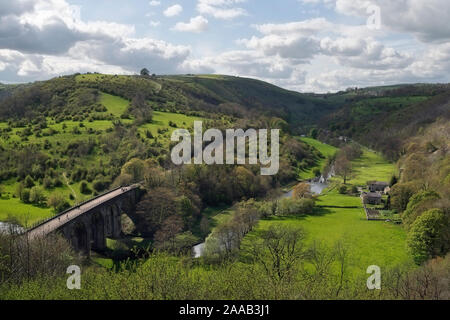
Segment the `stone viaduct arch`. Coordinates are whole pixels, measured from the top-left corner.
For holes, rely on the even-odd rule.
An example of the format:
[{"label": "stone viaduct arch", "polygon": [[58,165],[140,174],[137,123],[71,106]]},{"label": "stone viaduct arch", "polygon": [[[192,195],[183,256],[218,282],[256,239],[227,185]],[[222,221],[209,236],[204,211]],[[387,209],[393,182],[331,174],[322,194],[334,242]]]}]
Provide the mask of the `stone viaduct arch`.
[{"label": "stone viaduct arch", "polygon": [[142,192],[139,185],[134,185],[127,187],[121,187],[108,192],[67,210],[27,231],[26,235],[31,239],[49,234],[53,232],[60,232],[65,238],[69,240],[74,249],[78,251],[89,255],[91,250],[104,250],[106,247],[106,238],[118,238],[122,236],[121,214],[126,212],[130,217],[134,216],[136,206]]}]

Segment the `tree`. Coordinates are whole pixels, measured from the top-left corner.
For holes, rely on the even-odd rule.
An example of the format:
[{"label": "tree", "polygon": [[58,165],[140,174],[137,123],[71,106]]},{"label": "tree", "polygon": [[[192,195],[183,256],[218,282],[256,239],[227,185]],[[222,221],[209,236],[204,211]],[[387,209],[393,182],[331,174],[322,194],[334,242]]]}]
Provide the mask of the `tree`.
[{"label": "tree", "polygon": [[392,175],[391,179],[390,180],[390,187],[392,187],[396,184],[398,183],[398,179],[396,175]]},{"label": "tree", "polygon": [[144,174],[146,166],[146,164],[143,160],[136,158],[134,158],[129,161],[122,167],[121,174],[129,174],[132,178],[132,182],[136,182],[140,181],[144,179]]},{"label": "tree", "polygon": [[417,264],[421,264],[427,260],[439,256],[443,256],[450,250],[450,239],[449,234],[450,226],[448,217],[441,209],[431,209],[420,216],[414,222],[408,235],[407,244],[412,255]]},{"label": "tree", "polygon": [[345,154],[340,153],[337,157],[335,161],[335,171],[338,176],[342,177],[344,185],[347,181],[351,176],[352,172],[352,165],[351,163],[345,155]]},{"label": "tree", "polygon": [[317,139],[319,133],[317,128],[314,128],[310,130],[309,136],[313,138],[313,139]]},{"label": "tree", "polygon": [[27,175],[24,181],[24,185],[26,188],[30,188],[34,186],[35,184],[34,180],[33,179],[30,175]]},{"label": "tree", "polygon": [[141,76],[148,77],[150,76],[150,72],[147,68],[143,68],[140,72]]},{"label": "tree", "polygon": [[405,210],[402,215],[402,221],[406,226],[407,228],[411,227],[415,220],[419,216],[424,212],[428,210],[436,207],[436,203],[440,198],[439,194],[431,190],[426,191],[421,191],[417,193],[410,198],[407,206]]},{"label": "tree", "polygon": [[358,144],[354,143],[347,145],[342,148],[339,153],[342,155],[345,155],[348,160],[354,160],[361,157],[363,153],[361,148]]},{"label": "tree", "polygon": [[32,203],[37,205],[41,205],[45,203],[46,199],[46,198],[43,191],[41,187],[35,186],[30,190],[29,201]]},{"label": "tree", "polygon": [[347,194],[347,186],[345,185],[341,185],[339,188],[339,193],[342,194]]},{"label": "tree", "polygon": [[412,183],[398,183],[393,186],[390,193],[391,197],[391,207],[396,210],[400,213],[404,211],[407,207],[410,198],[414,195],[417,190],[417,186]]},{"label": "tree", "polygon": [[30,189],[26,188],[24,188],[21,190],[20,197],[21,201],[25,203],[30,203]]},{"label": "tree", "polygon": [[305,238],[305,231],[301,228],[291,227],[280,224],[273,224],[265,231],[261,234],[262,241],[254,242],[250,250],[251,255],[255,261],[260,263],[268,276],[275,282],[279,282],[292,279],[294,272],[299,260],[304,256],[305,252],[303,248],[303,241]]},{"label": "tree", "polygon": [[156,232],[154,237],[155,243],[155,247],[162,249],[167,249],[173,252],[176,249],[175,244],[175,239],[178,234],[183,230],[184,226],[183,220],[180,216],[176,215],[172,215],[165,220],[162,224],[161,228]]},{"label": "tree", "polygon": [[296,199],[305,198],[310,196],[311,194],[311,189],[309,184],[307,183],[298,183],[293,189],[293,198]]},{"label": "tree", "polygon": [[136,211],[136,216],[139,221],[136,225],[139,231],[147,235],[154,235],[155,232],[160,229],[164,221],[170,216],[178,213],[178,208],[175,194],[173,190],[168,188],[160,187],[154,189],[145,195],[142,200],[138,203]]},{"label": "tree", "polygon": [[82,181],[80,185],[80,192],[83,194],[91,194],[92,192],[92,191],[89,187],[87,182],[86,181]]},{"label": "tree", "polygon": [[71,206],[69,204],[62,194],[58,193],[54,193],[52,194],[51,194],[47,202],[48,205],[53,208],[56,213],[63,211]]}]

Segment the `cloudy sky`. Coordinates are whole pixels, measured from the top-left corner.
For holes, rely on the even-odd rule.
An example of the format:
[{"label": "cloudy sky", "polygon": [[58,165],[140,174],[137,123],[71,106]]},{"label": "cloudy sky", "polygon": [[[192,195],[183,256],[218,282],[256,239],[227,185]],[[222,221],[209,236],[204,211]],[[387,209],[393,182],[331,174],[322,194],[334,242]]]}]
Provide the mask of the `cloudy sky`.
[{"label": "cloudy sky", "polygon": [[218,73],[258,78],[289,89],[305,92],[324,92],[341,90],[351,86],[359,87],[399,83],[430,82],[450,82],[450,1],[445,0],[203,0],[27,0],[0,0],[0,82],[13,83],[47,79],[56,76],[78,72],[99,72],[117,74],[134,74],[144,67],[157,74],[194,73]]}]

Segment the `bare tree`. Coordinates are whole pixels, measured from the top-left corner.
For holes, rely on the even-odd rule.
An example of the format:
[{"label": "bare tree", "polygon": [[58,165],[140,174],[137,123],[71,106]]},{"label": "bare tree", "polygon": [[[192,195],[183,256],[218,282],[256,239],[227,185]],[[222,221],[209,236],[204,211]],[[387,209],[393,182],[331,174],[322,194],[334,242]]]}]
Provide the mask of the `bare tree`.
[{"label": "bare tree", "polygon": [[262,241],[254,243],[250,252],[254,260],[260,263],[263,267],[267,275],[276,283],[291,279],[300,259],[306,254],[303,248],[303,241],[305,237],[305,231],[301,228],[290,227],[282,224],[272,224],[268,230],[263,232],[262,237]]},{"label": "bare tree", "polygon": [[335,161],[335,171],[338,176],[342,177],[344,185],[345,183],[346,185],[347,180],[351,178],[352,172],[352,165],[350,161],[348,159],[345,154],[341,153],[337,157]]}]

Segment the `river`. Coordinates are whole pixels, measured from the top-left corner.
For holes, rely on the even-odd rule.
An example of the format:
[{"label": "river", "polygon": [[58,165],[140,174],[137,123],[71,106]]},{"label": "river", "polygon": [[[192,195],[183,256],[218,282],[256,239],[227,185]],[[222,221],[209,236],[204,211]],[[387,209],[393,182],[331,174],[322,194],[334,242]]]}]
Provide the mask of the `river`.
[{"label": "river", "polygon": [[200,258],[203,254],[205,247],[205,242],[203,242],[193,247],[193,252],[194,258]]},{"label": "river", "polygon": [[[314,195],[320,195],[323,191],[323,190],[327,188],[329,184],[327,182],[323,177],[315,179],[307,183],[310,185],[311,191]],[[199,258],[203,255],[205,247],[205,242],[204,242],[197,245],[192,248],[194,258]],[[281,195],[281,199],[287,198],[291,198],[293,194],[293,190],[291,190]]]},{"label": "river", "polygon": [[24,231],[25,230],[21,227],[17,225],[5,222],[0,222],[0,233],[9,233],[12,231],[15,233]]}]

